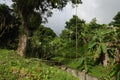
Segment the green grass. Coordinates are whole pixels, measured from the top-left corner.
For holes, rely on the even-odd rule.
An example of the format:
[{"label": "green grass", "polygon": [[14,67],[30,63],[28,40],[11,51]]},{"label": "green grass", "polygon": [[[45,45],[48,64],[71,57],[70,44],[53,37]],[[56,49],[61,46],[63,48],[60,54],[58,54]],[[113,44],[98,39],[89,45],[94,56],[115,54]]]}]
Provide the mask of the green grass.
[{"label": "green grass", "polygon": [[100,78],[104,78],[111,77],[109,76],[111,69],[112,71],[113,65],[109,65],[106,67],[102,67],[104,66],[100,64],[100,65],[95,66],[91,68],[89,74],[96,77]]},{"label": "green grass", "polygon": [[[108,65],[107,67],[103,67],[103,65],[101,64],[97,65],[93,66],[95,65],[87,65],[88,69],[89,69],[88,74],[95,77],[100,78],[101,80],[110,80],[108,78],[111,70],[112,70],[112,69],[114,65]],[[80,60],[78,60],[77,62],[75,58],[69,59],[71,58],[59,57],[61,56],[57,57],[54,57],[53,60],[58,61],[67,66],[77,70],[83,70],[81,68],[85,67],[83,66],[79,67],[80,65]],[[106,79],[106,78],[107,78],[107,79]]]},{"label": "green grass", "polygon": [[69,74],[68,74],[65,72],[61,70],[56,67],[49,66],[42,62],[42,60],[34,58],[28,59],[21,57],[20,57],[14,53],[14,51],[0,49],[0,80],[78,80],[78,79]]},{"label": "green grass", "polygon": [[79,62],[75,60],[77,59],[75,58],[73,58],[69,59],[71,58],[66,58],[60,56],[52,58],[54,61],[57,61],[63,64],[63,65],[67,65],[67,66],[75,69],[79,66]]}]

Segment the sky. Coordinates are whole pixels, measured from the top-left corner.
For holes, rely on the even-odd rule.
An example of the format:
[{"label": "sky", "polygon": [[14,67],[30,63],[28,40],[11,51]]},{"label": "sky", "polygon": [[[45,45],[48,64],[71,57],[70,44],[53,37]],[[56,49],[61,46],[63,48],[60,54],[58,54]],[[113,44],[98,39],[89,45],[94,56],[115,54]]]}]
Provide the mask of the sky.
[{"label": "sky", "polygon": [[[87,22],[91,21],[94,18],[96,18],[98,23],[103,24],[105,23],[106,24],[110,23],[115,15],[116,15],[119,10],[120,12],[120,0],[82,0],[83,4],[80,4],[77,8],[77,16],[79,16],[79,18],[83,19]],[[68,4],[63,10],[61,13],[59,10],[53,10],[54,15],[50,18],[48,18],[49,23],[46,25],[49,26],[58,34],[62,33],[61,32],[62,29],[63,31],[65,24],[65,22],[69,20],[71,17],[72,19],[72,15],[76,14],[76,10],[75,8],[73,9],[71,5],[72,4]]]},{"label": "sky", "polygon": [[11,6],[12,2],[11,0],[0,0],[1,5],[3,3],[9,5],[7,6]]},{"label": "sky", "polygon": [[[89,22],[91,19],[96,18],[98,22],[98,23],[102,24],[105,23],[107,24],[111,22],[113,18],[117,13],[119,10],[120,12],[120,0],[82,0],[83,4],[78,5],[77,10],[77,17],[78,15],[80,19],[84,19],[87,22]],[[53,10],[53,13],[52,17],[48,18],[48,22],[49,23],[45,24],[45,26],[50,27],[57,33],[55,34],[60,34],[61,32],[62,29],[63,31],[65,24],[65,22],[69,20],[71,17],[72,19],[72,16],[76,14],[76,9],[71,7],[73,6],[69,3],[68,4],[65,8],[64,7],[62,11],[57,10]],[[11,0],[0,0],[0,3],[5,3],[9,5],[11,4]]]}]

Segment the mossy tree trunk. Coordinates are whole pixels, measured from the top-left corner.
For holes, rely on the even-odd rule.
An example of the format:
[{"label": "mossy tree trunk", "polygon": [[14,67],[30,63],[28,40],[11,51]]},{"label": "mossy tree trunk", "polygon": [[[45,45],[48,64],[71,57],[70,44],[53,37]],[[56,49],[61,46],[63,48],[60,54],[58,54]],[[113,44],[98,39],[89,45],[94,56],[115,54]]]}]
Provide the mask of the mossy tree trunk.
[{"label": "mossy tree trunk", "polygon": [[17,54],[19,54],[21,56],[25,56],[26,51],[27,47],[27,43],[29,34],[29,31],[27,26],[25,22],[22,22],[22,29],[21,33],[19,37],[19,41],[17,51],[16,49]]}]

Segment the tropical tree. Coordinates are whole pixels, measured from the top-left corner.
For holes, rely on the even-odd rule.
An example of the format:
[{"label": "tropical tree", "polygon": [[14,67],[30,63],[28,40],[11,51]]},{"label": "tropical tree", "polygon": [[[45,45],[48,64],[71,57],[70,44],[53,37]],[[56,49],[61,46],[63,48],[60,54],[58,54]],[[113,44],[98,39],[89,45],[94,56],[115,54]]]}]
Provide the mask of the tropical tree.
[{"label": "tropical tree", "polygon": [[110,24],[111,26],[112,24],[112,28],[115,32],[115,36],[114,34],[115,38],[114,36],[114,43],[113,41],[112,46],[114,49],[114,53],[113,51],[114,55],[113,54],[114,57],[114,66],[110,73],[110,76],[115,78],[115,80],[119,80],[120,78],[120,67],[119,69],[120,63],[120,38],[119,40],[120,36],[120,10],[114,17]]},{"label": "tropical tree", "polygon": [[113,21],[111,21],[110,25],[112,25],[114,30],[115,30],[116,34],[116,38],[113,44],[115,49],[114,56],[114,61],[115,63],[119,63],[120,61],[119,57],[120,59],[120,53],[119,55],[120,50],[119,46],[120,42],[119,36],[120,38],[120,12],[119,12],[114,16]]},{"label": "tropical tree", "polygon": [[90,21],[89,26],[90,30],[95,29],[101,28],[102,26],[101,25],[97,23],[97,19],[95,18],[94,18]]},{"label": "tropical tree", "polygon": [[73,15],[73,16],[70,20],[66,22],[66,26],[65,27],[68,31],[69,29],[69,34],[68,35],[72,34],[71,35],[71,39],[74,40],[76,39],[76,26],[78,30],[77,35],[81,35],[79,34],[84,30],[84,26],[83,26],[85,23],[85,21],[81,19],[79,19],[79,17],[75,15]]},{"label": "tropical tree", "polygon": [[63,48],[62,44],[64,43],[61,42],[61,38],[57,37],[52,41],[51,40],[50,44],[52,47],[54,51],[52,52],[55,54],[57,54],[58,50],[62,47]]},{"label": "tropical tree", "polygon": [[46,58],[46,59],[51,57],[52,55],[52,46],[50,45],[51,41],[53,41],[56,36],[56,35],[53,30],[47,27],[45,27],[42,25],[40,25],[40,28],[39,26],[37,30],[33,31],[33,35],[30,37],[29,42],[28,52],[32,54],[26,54],[29,56],[31,55],[32,57],[45,58]]},{"label": "tropical tree", "polygon": [[22,56],[25,54],[26,50],[27,43],[28,37],[30,34],[30,30],[32,27],[32,30],[39,26],[46,18],[43,17],[46,17],[42,15],[52,16],[51,15],[51,10],[54,9],[62,9],[66,5],[68,1],[70,1],[75,4],[78,3],[82,2],[80,1],[82,0],[76,0],[78,1],[72,0],[35,0],[37,1],[31,0],[11,0],[14,2],[13,7],[14,7],[14,11],[19,15],[17,16],[20,16],[22,24],[20,25],[22,26],[21,29],[22,29],[21,34],[19,39],[18,50],[17,48],[17,53]]},{"label": "tropical tree", "polygon": [[[83,39],[82,36],[83,38],[82,34],[83,34],[85,30],[85,26],[83,25],[85,25],[85,21],[79,18],[78,16],[74,15],[73,16],[70,20],[66,22],[65,28],[60,35],[60,37],[64,40],[68,41],[67,45],[68,44],[66,47],[67,49],[69,47],[71,52],[72,49],[75,49],[75,45],[76,47],[76,60],[78,56],[79,55],[77,51],[78,51],[77,48],[81,46],[84,42],[83,43]],[[70,51],[69,53],[72,58],[73,56],[73,54],[70,54]],[[77,28],[77,32],[76,30]]]},{"label": "tropical tree", "polygon": [[94,60],[99,62],[102,61],[104,67],[105,66],[106,67],[109,61],[109,56],[110,54],[108,52],[109,48],[107,47],[111,46],[108,44],[111,43],[110,39],[107,39],[112,35],[110,34],[114,33],[114,30],[107,28],[105,29],[104,27],[103,29],[93,30],[93,32],[91,36],[91,39],[89,40],[88,47],[92,52],[94,55]]},{"label": "tropical tree", "polygon": [[115,27],[120,27],[120,12],[119,12],[114,16],[113,21],[109,24],[112,25]]}]

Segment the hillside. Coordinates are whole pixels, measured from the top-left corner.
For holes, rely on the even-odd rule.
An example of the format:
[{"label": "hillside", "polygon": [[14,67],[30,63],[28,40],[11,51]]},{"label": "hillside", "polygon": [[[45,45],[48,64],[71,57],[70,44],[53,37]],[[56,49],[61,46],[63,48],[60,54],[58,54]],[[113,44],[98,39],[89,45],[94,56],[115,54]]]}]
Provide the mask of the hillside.
[{"label": "hillside", "polygon": [[15,51],[12,51],[0,49],[0,66],[1,64],[0,69],[0,80],[79,80],[77,79],[71,75],[55,67],[49,66],[42,62],[42,60],[34,58],[27,59],[25,58],[20,57],[13,52]]}]

